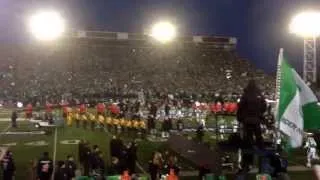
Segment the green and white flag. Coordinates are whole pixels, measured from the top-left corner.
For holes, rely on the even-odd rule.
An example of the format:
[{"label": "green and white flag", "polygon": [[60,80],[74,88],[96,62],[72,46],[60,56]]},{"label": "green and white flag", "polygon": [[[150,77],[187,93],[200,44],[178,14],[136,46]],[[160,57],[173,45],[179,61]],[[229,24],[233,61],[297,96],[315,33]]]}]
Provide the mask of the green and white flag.
[{"label": "green and white flag", "polygon": [[319,129],[320,127],[320,110],[317,104],[317,99],[311,90],[305,83],[298,74],[286,61],[283,56],[283,51],[281,48],[280,52],[279,57],[280,72],[278,74],[280,78],[279,89],[280,92],[279,97],[277,117],[279,124],[280,130],[290,138],[290,143],[292,148],[294,148],[302,146],[304,133],[304,130]]}]

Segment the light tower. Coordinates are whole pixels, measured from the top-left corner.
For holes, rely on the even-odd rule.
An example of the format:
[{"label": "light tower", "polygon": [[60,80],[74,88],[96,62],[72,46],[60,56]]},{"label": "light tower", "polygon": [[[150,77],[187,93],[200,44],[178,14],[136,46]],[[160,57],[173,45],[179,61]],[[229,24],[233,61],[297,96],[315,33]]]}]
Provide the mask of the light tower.
[{"label": "light tower", "polygon": [[304,38],[304,54],[303,59],[304,57],[303,68],[303,77],[305,82],[309,84],[313,82],[313,84],[317,82],[317,63],[316,44],[316,40],[317,38],[320,34],[320,12],[311,11],[309,12],[304,12],[297,15],[292,19],[290,26],[290,32],[298,35]]}]

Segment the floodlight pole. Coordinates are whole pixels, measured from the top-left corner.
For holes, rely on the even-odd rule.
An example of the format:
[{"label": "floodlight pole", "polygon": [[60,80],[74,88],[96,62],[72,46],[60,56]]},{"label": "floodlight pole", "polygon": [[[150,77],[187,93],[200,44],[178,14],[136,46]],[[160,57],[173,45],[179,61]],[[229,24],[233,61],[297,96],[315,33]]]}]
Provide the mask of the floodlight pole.
[{"label": "floodlight pole", "polygon": [[317,61],[316,54],[316,38],[315,36],[311,38],[305,38],[304,41],[304,55],[303,74],[303,78],[306,83],[310,83],[315,84],[317,81],[317,64],[316,59]]}]

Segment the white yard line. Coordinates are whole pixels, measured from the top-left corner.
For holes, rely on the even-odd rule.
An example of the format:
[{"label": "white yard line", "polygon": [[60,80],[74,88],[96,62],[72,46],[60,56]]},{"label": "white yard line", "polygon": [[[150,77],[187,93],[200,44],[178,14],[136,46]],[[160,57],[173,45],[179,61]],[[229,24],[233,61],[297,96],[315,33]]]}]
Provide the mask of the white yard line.
[{"label": "white yard line", "polygon": [[2,136],[10,129],[11,125],[10,122],[9,124],[5,129],[1,131],[0,138]]},{"label": "white yard line", "polygon": [[57,145],[57,136],[58,132],[57,134],[57,128],[55,128],[54,140],[53,155],[53,171],[52,180],[54,180],[55,169],[56,159]]}]

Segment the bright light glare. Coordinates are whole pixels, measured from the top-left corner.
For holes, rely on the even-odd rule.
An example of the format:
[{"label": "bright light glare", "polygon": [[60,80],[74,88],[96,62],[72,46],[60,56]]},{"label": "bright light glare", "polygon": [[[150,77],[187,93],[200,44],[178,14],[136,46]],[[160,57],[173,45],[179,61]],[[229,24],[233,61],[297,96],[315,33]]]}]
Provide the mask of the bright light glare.
[{"label": "bright light glare", "polygon": [[318,12],[305,12],[299,14],[292,19],[290,26],[290,32],[298,35],[304,37],[316,37],[320,35],[320,13]]},{"label": "bright light glare", "polygon": [[22,108],[23,107],[23,103],[21,102],[17,102],[17,106],[18,108]]},{"label": "bright light glare", "polygon": [[171,41],[176,37],[176,29],[174,25],[168,22],[162,22],[155,24],[152,28],[151,32],[151,36],[157,40],[164,43]]},{"label": "bright light glare", "polygon": [[51,41],[56,39],[58,38],[64,33],[65,29],[65,24],[64,20],[60,14],[56,12],[50,11],[46,11],[48,12],[39,12],[31,16],[29,23],[29,27],[32,34],[39,40],[47,41]]}]

